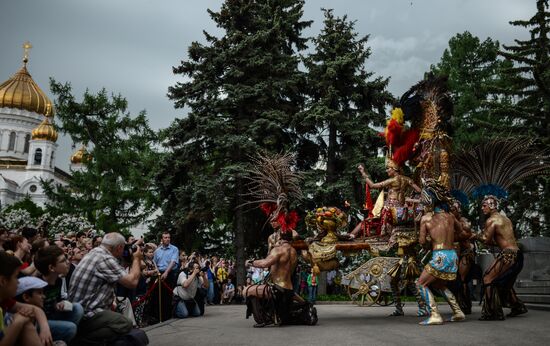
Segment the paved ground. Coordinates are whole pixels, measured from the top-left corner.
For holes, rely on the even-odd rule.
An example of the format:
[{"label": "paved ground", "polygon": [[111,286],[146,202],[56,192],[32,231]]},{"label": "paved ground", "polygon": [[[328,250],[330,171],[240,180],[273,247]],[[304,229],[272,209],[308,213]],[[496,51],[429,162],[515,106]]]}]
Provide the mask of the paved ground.
[{"label": "paved ground", "polygon": [[[253,328],[253,318],[245,319],[245,305],[215,306],[208,306],[206,313],[203,317],[169,321],[161,325],[148,328],[147,333],[152,345],[271,345],[333,345],[477,345],[550,345],[550,311],[531,310],[525,315],[501,321],[482,322],[477,320],[480,315],[480,309],[477,305],[467,321],[446,324],[441,326],[418,326],[420,319],[414,316],[415,310],[411,302],[405,308],[406,317],[388,317],[393,307],[360,307],[352,305],[317,305],[319,320],[318,326],[294,326]],[[442,314],[451,314],[447,305],[441,308]]]}]

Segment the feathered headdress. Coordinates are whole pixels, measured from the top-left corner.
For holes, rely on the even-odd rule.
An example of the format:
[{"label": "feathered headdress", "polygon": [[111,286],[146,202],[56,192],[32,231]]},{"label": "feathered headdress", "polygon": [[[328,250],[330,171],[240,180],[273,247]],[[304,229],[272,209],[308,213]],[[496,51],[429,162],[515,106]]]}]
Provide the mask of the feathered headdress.
[{"label": "feathered headdress", "polygon": [[423,204],[441,208],[446,211],[449,212],[453,201],[453,199],[448,190],[435,179],[427,179],[422,181],[422,185],[421,200]]},{"label": "feathered headdress", "polygon": [[[431,139],[435,136],[443,133],[447,134],[450,129],[450,119],[453,112],[451,99],[447,86],[447,78],[443,76],[436,77],[431,73],[423,80],[413,86],[401,97],[398,107],[394,108],[390,118],[387,122],[383,136],[390,151],[389,157],[401,167],[409,159],[415,156],[415,145],[422,139]],[[407,127],[404,121],[409,121],[411,126]]]},{"label": "feathered headdress", "polygon": [[302,176],[297,172],[292,171],[292,164],[294,161],[294,155],[290,154],[278,154],[270,156],[268,155],[259,154],[253,161],[254,167],[248,171],[248,191],[245,195],[250,201],[244,204],[259,203],[262,211],[269,216],[271,220],[275,220],[280,224],[281,232],[288,232],[295,228],[299,218],[296,212],[289,209],[291,201],[298,201],[304,198],[300,187]]},{"label": "feathered headdress", "polygon": [[385,138],[386,144],[390,151],[388,154],[388,158],[395,162],[400,167],[411,157],[415,143],[419,140],[419,133],[418,129],[412,128],[407,128],[405,125],[405,114],[401,108],[397,107],[392,110],[390,119],[387,120],[387,124],[384,133],[380,133]]},{"label": "feathered headdress", "polygon": [[531,139],[497,139],[477,146],[469,150],[457,152],[453,160],[453,173],[467,180],[464,185],[466,189],[465,193],[471,193],[473,198],[478,199],[488,195],[492,195],[499,199],[506,199],[508,195],[508,190],[510,186],[520,180],[530,176],[550,174],[550,163],[548,151],[535,147]]}]

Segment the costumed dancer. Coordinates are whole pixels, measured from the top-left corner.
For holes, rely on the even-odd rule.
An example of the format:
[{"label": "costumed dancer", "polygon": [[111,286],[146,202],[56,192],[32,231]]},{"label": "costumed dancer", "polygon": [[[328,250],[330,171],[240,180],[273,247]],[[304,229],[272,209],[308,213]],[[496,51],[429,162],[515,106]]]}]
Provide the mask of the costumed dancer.
[{"label": "costumed dancer", "polygon": [[255,167],[249,173],[250,182],[248,196],[252,201],[246,204],[261,202],[261,208],[269,217],[269,221],[274,229],[269,241],[270,250],[266,258],[246,262],[249,265],[260,268],[269,268],[269,274],[262,284],[247,286],[244,290],[247,307],[246,318],[253,316],[256,322],[255,327],[263,327],[267,325],[300,324],[313,325],[317,323],[316,309],[293,292],[292,275],[296,268],[298,255],[290,243],[296,233],[294,229],[298,220],[297,212],[289,210],[290,198],[298,199],[302,197],[300,186],[301,175],[291,170],[293,156],[287,154],[270,157],[260,155],[255,161]]},{"label": "costumed dancer", "polygon": [[443,324],[443,319],[439,312],[434,296],[431,289],[438,290],[450,306],[453,313],[450,321],[461,321],[465,319],[465,315],[461,310],[455,297],[446,286],[447,282],[455,280],[458,268],[458,257],[453,245],[455,232],[461,234],[461,225],[453,215],[449,213],[451,197],[445,188],[434,180],[429,180],[424,183],[421,195],[421,203],[425,206],[427,213],[422,217],[420,226],[419,243],[424,246],[431,237],[432,260],[426,265],[417,282],[417,287],[430,309],[430,317],[419,324],[424,325]]},{"label": "costumed dancer", "polygon": [[523,255],[518,249],[511,221],[504,215],[499,212],[499,198],[508,198],[507,190],[514,184],[527,177],[550,174],[550,162],[547,148],[536,145],[533,140],[526,138],[509,139],[498,139],[479,144],[467,151],[460,152],[453,158],[453,171],[467,182],[461,187],[462,193],[471,193],[473,198],[484,197],[482,204],[482,212],[488,216],[483,233],[474,237],[488,243],[494,243],[501,248],[501,252],[493,264],[485,274],[484,279],[484,292],[482,316],[482,320],[504,320],[501,303],[510,304],[512,308],[511,317],[527,312],[525,306],[517,297],[513,289],[514,282],[523,265]]},{"label": "costumed dancer", "polygon": [[[289,323],[291,319],[290,310],[295,295],[292,283],[292,274],[297,264],[297,255],[296,251],[289,243],[292,239],[292,232],[281,232],[281,237],[273,247],[270,253],[266,258],[250,261],[247,263],[253,267],[262,268],[270,268],[269,277],[264,284],[247,286],[244,293],[247,298],[247,319],[252,313],[257,323],[253,327],[263,327],[270,324],[280,325]],[[251,299],[253,297],[258,299]]]},{"label": "costumed dancer", "polygon": [[488,217],[485,223],[484,231],[480,234],[474,235],[473,238],[482,241],[486,244],[490,245],[494,244],[499,247],[501,251],[484,275],[483,280],[484,293],[483,296],[482,315],[480,320],[505,320],[502,307],[511,307],[511,312],[506,316],[511,317],[526,313],[527,309],[524,304],[517,296],[513,287],[517,277],[523,267],[523,254],[517,245],[513,230],[512,224],[509,218],[499,212],[499,201],[497,197],[489,195],[484,197],[482,204],[482,212]]},{"label": "costumed dancer", "polygon": [[475,256],[473,246],[470,240],[472,234],[470,222],[466,218],[461,215],[461,203],[455,199],[452,204],[451,208],[451,212],[460,223],[462,227],[462,232],[459,234],[455,234],[455,245],[457,249],[459,260],[458,269],[458,273],[456,281],[457,286],[456,291],[456,297],[462,311],[466,314],[471,314],[472,303],[471,294],[469,287],[470,275],[470,270],[475,261]]},{"label": "costumed dancer", "polygon": [[[358,169],[368,186],[373,189],[388,189],[387,196],[380,216],[382,220],[383,227],[387,233],[391,233],[392,225],[397,222],[405,221],[410,215],[400,213],[408,210],[405,206],[407,190],[411,189],[417,192],[421,191],[420,187],[414,183],[412,179],[407,177],[402,174],[399,165],[390,158],[386,158],[386,172],[389,178],[381,182],[375,183],[369,177],[363,165],[359,165]],[[358,226],[351,234],[352,238],[355,238],[361,229]],[[394,215],[403,220],[393,220]],[[391,208],[400,208],[399,211],[392,211]],[[414,215],[411,215],[411,221],[414,221]]]},{"label": "costumed dancer", "polygon": [[[393,159],[387,157],[386,162],[386,169],[389,179],[376,183],[372,182],[362,164],[357,168],[370,188],[377,189],[388,189],[387,197],[384,202],[384,206],[381,213],[382,226],[387,232],[393,234],[389,241],[391,247],[396,241],[393,231],[393,226],[398,223],[414,223],[415,208],[405,207],[407,191],[413,190],[420,193],[421,189],[411,179],[403,175],[399,166]],[[392,272],[391,281],[392,294],[395,304],[395,311],[389,316],[403,316],[404,314],[399,285],[400,281],[405,280],[407,283],[407,287],[415,296],[418,306],[417,316],[428,316],[428,308],[421,296],[416,288],[414,281],[418,276],[419,272],[414,262],[409,264],[409,259],[414,260],[414,254],[403,253],[404,260],[407,264],[405,269],[400,263]],[[360,229],[356,229],[351,234],[354,238]]]}]

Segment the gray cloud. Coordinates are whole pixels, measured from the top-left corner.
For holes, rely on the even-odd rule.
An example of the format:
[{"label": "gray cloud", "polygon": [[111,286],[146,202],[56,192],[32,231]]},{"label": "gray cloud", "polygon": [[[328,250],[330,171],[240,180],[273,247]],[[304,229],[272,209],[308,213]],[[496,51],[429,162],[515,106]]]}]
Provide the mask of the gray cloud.
[{"label": "gray cloud", "polygon": [[[0,14],[0,60],[0,80],[5,80],[20,67],[22,53],[21,44],[28,39],[34,46],[30,56],[29,70],[36,82],[47,92],[49,76],[59,81],[70,81],[76,94],[80,96],[87,87],[93,92],[103,87],[127,97],[132,114],[146,108],[152,127],[159,129],[168,126],[174,118],[185,116],[185,110],[176,110],[166,96],[168,86],[175,84],[180,78],[172,74],[172,68],[186,57],[188,47],[192,41],[204,41],[203,30],[213,34],[222,34],[207,14],[206,9],[218,10],[222,2],[218,0],[47,0],[15,0],[3,2]],[[420,79],[429,66],[437,62],[451,37],[457,33],[467,30],[483,39],[489,36],[503,43],[510,43],[515,38],[527,38],[526,31],[511,27],[507,21],[530,18],[536,10],[533,0],[412,0],[354,0],[311,0],[306,2],[304,20],[315,20],[314,24],[305,32],[306,36],[317,36],[323,25],[321,8],[333,8],[337,16],[348,15],[349,20],[356,20],[356,28],[360,35],[370,34],[369,44],[372,48],[372,55],[366,66],[378,76],[391,77],[389,89],[392,93],[399,95]],[[57,164],[66,169],[71,151],[69,139],[61,139]]]}]

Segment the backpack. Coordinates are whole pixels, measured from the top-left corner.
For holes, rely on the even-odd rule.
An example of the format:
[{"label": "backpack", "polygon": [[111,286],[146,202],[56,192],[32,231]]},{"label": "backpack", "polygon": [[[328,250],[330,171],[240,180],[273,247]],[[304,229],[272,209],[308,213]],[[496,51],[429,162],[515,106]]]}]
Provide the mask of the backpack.
[{"label": "backpack", "polygon": [[145,346],[149,344],[149,340],[146,334],[143,330],[134,328],[127,334],[117,337],[111,344],[111,346]]}]

